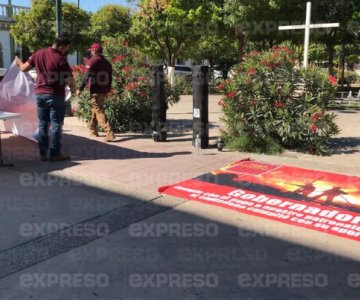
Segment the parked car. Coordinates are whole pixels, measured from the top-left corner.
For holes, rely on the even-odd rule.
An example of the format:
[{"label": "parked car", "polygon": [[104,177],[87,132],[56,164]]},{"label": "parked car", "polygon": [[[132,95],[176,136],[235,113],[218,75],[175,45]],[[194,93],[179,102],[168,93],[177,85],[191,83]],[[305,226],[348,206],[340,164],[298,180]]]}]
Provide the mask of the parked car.
[{"label": "parked car", "polygon": [[[189,81],[193,80],[192,79],[192,68],[188,66],[184,65],[175,65],[175,76],[179,76]],[[166,73],[167,71],[167,66],[164,66],[164,69]]]},{"label": "parked car", "polygon": [[192,73],[193,71],[191,67],[184,65],[175,65],[175,76],[178,76],[183,78],[188,81],[192,81]]},{"label": "parked car", "polygon": [[350,87],[352,82],[351,78],[342,78],[344,79],[339,79],[338,81],[338,85],[344,85],[348,87]]}]

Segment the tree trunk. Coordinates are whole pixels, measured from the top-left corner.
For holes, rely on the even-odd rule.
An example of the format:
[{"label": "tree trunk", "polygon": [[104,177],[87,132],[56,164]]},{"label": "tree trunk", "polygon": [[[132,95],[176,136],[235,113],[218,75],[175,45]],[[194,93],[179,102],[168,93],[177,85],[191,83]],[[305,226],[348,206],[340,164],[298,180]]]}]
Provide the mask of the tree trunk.
[{"label": "tree trunk", "polygon": [[229,69],[226,67],[224,67],[221,72],[223,80],[229,79],[228,78]]},{"label": "tree trunk", "polygon": [[328,55],[329,65],[329,74],[330,76],[334,76],[334,56],[335,52],[334,45],[332,44],[326,44],[327,51]]},{"label": "tree trunk", "polygon": [[341,66],[342,70],[341,75],[341,87],[342,89],[344,85],[345,69],[345,57],[346,59],[345,50],[345,43],[342,44],[341,62]]},{"label": "tree trunk", "polygon": [[168,80],[170,84],[171,87],[174,87],[175,85],[175,63],[176,59],[174,55],[173,54],[169,60],[168,71],[167,69]]},{"label": "tree trunk", "polygon": [[243,58],[245,48],[247,44],[247,37],[245,33],[241,31],[236,33],[238,44],[238,54],[237,52],[238,58],[238,63],[242,63],[241,62]]},{"label": "tree trunk", "polygon": [[270,39],[269,42],[269,48],[272,49],[274,45],[274,40]]}]

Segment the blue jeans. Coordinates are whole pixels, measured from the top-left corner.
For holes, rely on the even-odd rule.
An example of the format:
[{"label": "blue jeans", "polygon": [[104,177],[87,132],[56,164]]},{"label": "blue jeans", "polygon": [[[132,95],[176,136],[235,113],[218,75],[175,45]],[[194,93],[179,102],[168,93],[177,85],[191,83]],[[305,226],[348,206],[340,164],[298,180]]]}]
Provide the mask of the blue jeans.
[{"label": "blue jeans", "polygon": [[64,121],[65,113],[65,97],[61,97],[52,95],[41,94],[36,96],[37,104],[37,108],[39,123],[39,131],[38,138],[40,154],[43,157],[47,156],[49,148],[49,125],[51,125],[50,152],[50,157],[54,157],[60,155],[61,144],[62,130],[62,126]]}]

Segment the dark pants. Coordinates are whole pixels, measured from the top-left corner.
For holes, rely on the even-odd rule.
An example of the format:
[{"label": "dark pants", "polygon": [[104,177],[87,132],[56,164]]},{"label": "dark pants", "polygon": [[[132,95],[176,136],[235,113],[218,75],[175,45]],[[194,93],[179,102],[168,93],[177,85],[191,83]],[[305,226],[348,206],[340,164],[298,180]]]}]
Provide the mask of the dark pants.
[{"label": "dark pants", "polygon": [[60,155],[61,143],[62,130],[62,126],[64,121],[65,113],[65,97],[60,97],[58,96],[41,94],[36,96],[37,102],[37,107],[39,123],[39,136],[38,138],[40,154],[43,157],[47,156],[49,148],[49,125],[51,125],[50,136],[51,134],[50,143],[50,157],[54,157]]}]

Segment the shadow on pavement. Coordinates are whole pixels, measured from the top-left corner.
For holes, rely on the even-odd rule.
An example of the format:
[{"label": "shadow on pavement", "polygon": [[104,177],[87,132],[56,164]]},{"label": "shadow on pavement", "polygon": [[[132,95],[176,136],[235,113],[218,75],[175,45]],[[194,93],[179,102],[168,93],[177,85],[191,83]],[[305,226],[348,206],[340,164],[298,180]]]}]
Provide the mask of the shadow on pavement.
[{"label": "shadow on pavement", "polygon": [[170,152],[161,152],[161,147],[159,147],[159,152],[149,152],[144,149],[144,151],[139,151],[119,146],[121,142],[133,139],[138,139],[138,136],[131,137],[127,136],[124,141],[120,136],[114,143],[103,143],[99,137],[99,141],[79,136],[72,135],[64,133],[62,141],[63,147],[62,149],[63,153],[68,154],[72,157],[72,161],[58,162],[40,162],[39,157],[37,144],[24,138],[15,136],[6,137],[2,139],[4,160],[7,162],[25,161],[38,162],[39,168],[49,170],[64,169],[78,164],[82,161],[91,160],[110,160],[119,159],[123,160],[145,158],[165,158],[175,156],[191,155],[192,153],[188,151]]},{"label": "shadow on pavement", "polygon": [[[197,300],[282,299],[359,299],[359,261],[330,254],[337,246],[329,243],[326,249],[327,253],[287,241],[285,233],[298,234],[296,228],[278,222],[275,232],[269,233],[264,223],[263,231],[242,222],[242,213],[227,215],[226,222],[220,221],[222,213],[226,215],[229,211],[197,203],[162,197],[151,199],[147,202],[142,199],[100,189],[93,190],[93,198],[85,195],[79,203],[78,197],[90,186],[62,186],[63,196],[57,198],[49,192],[56,189],[61,181],[61,176],[58,181],[32,190],[28,201],[35,201],[45,197],[46,206],[17,207],[12,205],[4,207],[0,212],[12,220],[12,231],[3,230],[10,227],[5,218],[0,219],[3,235],[14,234],[17,241],[11,248],[4,247],[0,252],[0,300],[26,299],[47,300],[64,299],[69,300],[116,299]],[[24,192],[24,186],[17,185],[19,173],[9,171],[7,175],[13,178],[14,189],[0,195],[2,202],[7,198],[13,199]],[[26,222],[45,226],[43,230],[25,240],[18,228]],[[69,223],[65,229],[52,231],[45,225]],[[87,234],[78,229],[85,228],[107,229],[91,231]],[[206,217],[206,211],[217,211],[217,217]],[[28,218],[29,211],[39,216],[35,221]],[[26,234],[35,233],[28,228]],[[111,198],[102,198],[105,193]]]},{"label": "shadow on pavement", "polygon": [[344,109],[342,110],[336,110],[337,113],[348,114],[355,114],[359,112],[356,110],[352,110]]},{"label": "shadow on pavement", "polygon": [[334,138],[330,139],[330,155],[339,154],[351,154],[360,152],[359,145],[360,147],[360,138],[356,137],[344,137],[342,138]]}]

